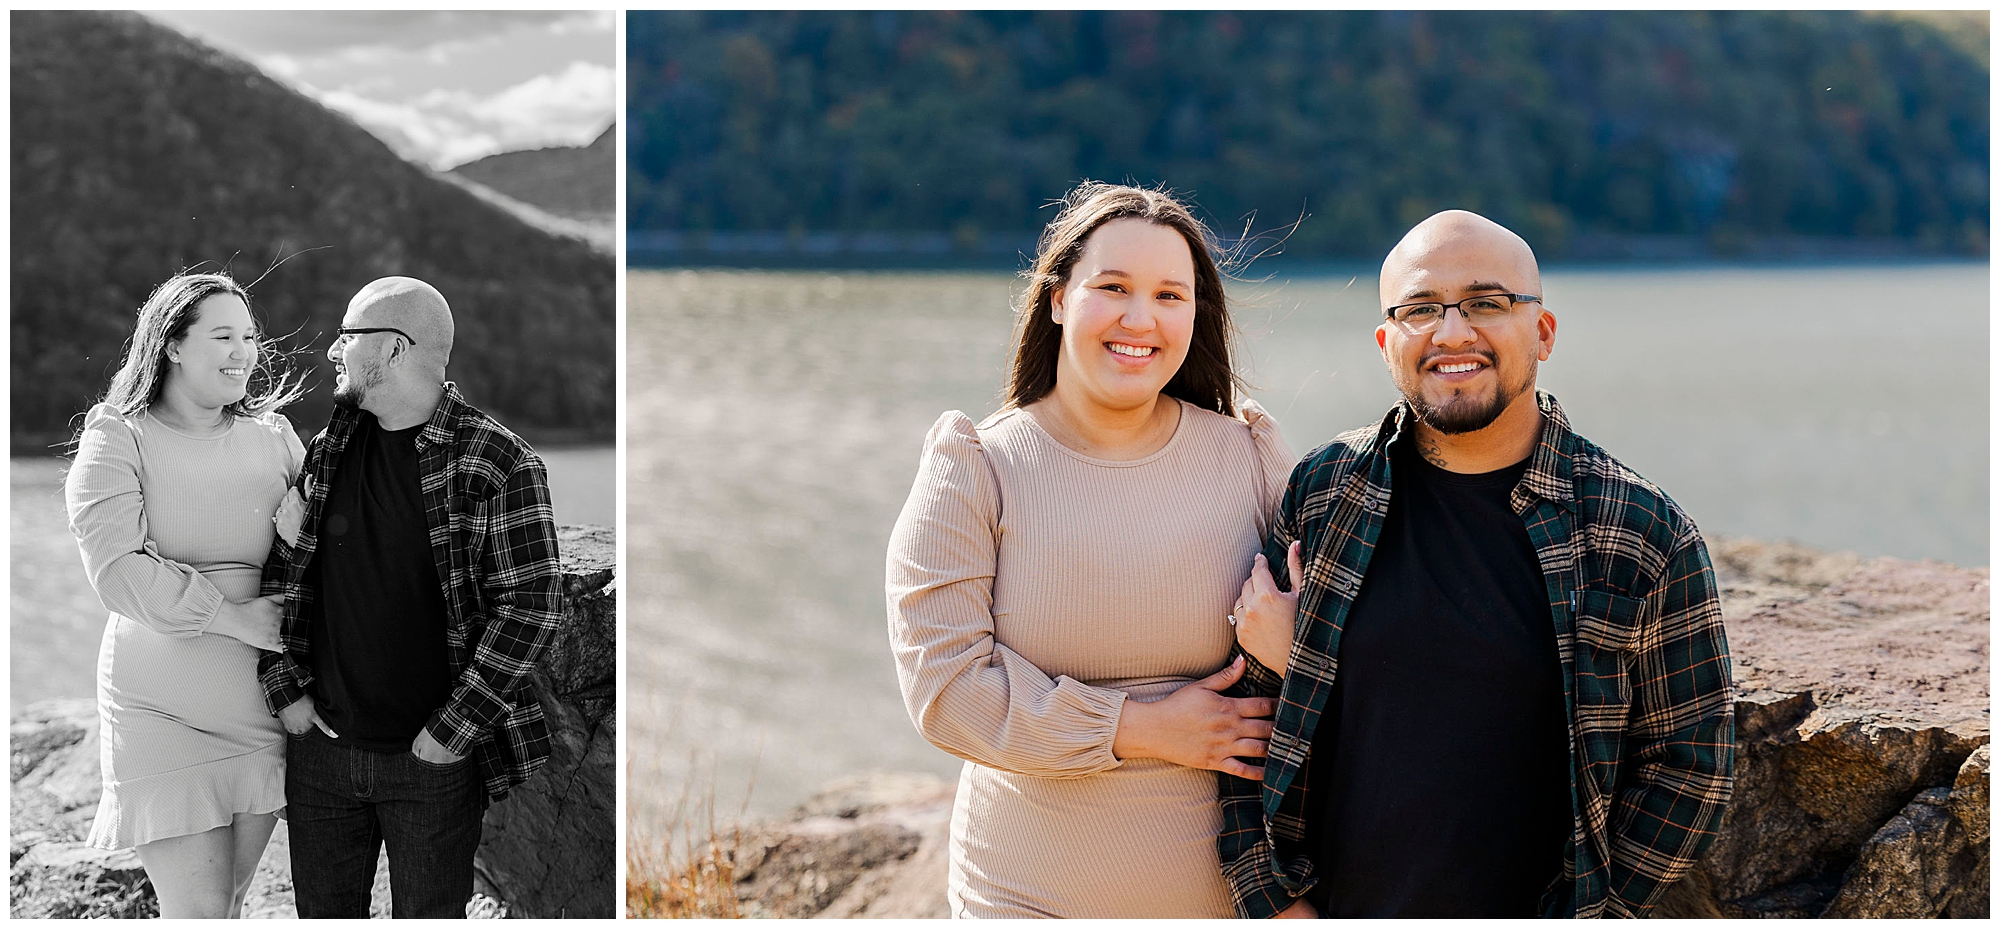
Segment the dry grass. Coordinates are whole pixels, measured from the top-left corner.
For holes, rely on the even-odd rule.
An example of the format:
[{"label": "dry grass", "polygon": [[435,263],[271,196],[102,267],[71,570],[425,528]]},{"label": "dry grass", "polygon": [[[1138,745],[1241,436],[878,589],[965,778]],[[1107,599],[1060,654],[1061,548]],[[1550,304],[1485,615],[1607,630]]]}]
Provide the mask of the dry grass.
[{"label": "dry grass", "polygon": [[694,793],[693,777],[685,783],[666,820],[663,838],[657,841],[633,841],[628,844],[626,903],[628,918],[684,918],[735,919],[744,918],[736,894],[736,859],[743,840],[741,809],[734,822],[725,826],[717,822],[712,775],[698,799]]}]

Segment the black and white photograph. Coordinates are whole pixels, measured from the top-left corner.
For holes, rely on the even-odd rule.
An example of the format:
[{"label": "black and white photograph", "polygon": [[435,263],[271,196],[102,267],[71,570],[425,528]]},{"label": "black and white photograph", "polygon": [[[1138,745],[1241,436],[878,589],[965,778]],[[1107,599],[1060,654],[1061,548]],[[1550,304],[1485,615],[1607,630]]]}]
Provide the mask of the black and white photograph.
[{"label": "black and white photograph", "polygon": [[611,12],[13,12],[11,16],[10,914],[11,918],[610,917],[616,912],[617,175],[618,17]]}]

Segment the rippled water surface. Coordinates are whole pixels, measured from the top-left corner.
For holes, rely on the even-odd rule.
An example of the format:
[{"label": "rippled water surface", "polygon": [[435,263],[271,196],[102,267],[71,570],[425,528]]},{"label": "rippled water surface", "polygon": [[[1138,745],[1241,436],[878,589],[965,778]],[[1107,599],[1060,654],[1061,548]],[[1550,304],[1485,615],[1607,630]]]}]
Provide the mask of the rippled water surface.
[{"label": "rippled water surface", "polygon": [[[963,409],[977,419],[996,407],[1017,280],[1005,274],[633,271],[628,286],[628,705],[631,821],[643,834],[663,819],[688,783],[725,813],[782,811],[834,777],[874,768],[952,773],[958,763],[920,740],[904,714],[887,645],[882,585],[885,542],[915,474],[923,434],[943,410]],[[1550,270],[1545,301],[1559,321],[1557,346],[1539,381],[1561,401],[1578,430],[1666,489],[1708,533],[1797,540],[1821,548],[1988,564],[1988,268],[1984,263],[1832,267]],[[1232,287],[1256,393],[1301,452],[1383,413],[1395,396],[1372,340],[1376,285],[1372,269],[1359,275],[1302,276]]]}]

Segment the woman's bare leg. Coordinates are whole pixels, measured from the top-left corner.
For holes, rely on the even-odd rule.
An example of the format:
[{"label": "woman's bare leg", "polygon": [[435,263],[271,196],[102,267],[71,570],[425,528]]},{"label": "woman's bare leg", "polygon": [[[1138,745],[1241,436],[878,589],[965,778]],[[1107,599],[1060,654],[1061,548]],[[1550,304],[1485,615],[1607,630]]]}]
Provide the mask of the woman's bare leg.
[{"label": "woman's bare leg", "polygon": [[253,814],[239,813],[233,817],[231,826],[233,851],[234,889],[228,918],[240,918],[250,885],[256,873],[277,821],[276,813]]},{"label": "woman's bare leg", "polygon": [[233,829],[227,825],[196,834],[164,838],[138,846],[136,850],[156,893],[163,918],[225,918],[229,916],[233,876]]},{"label": "woman's bare leg", "polygon": [[158,897],[162,918],[239,918],[251,882],[276,823],[276,814],[235,814],[231,824],[196,834],[160,839],[135,848]]}]

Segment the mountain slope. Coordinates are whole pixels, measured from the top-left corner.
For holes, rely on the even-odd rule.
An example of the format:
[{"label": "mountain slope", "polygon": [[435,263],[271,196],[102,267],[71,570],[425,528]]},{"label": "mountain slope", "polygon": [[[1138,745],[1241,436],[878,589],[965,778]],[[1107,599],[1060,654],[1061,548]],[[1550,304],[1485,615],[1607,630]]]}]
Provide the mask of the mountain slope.
[{"label": "mountain slope", "polygon": [[529,436],[609,438],[614,428],[615,263],[580,240],[549,235],[397,155],[359,126],[265,76],[252,66],[133,14],[95,12],[16,12],[11,14],[12,192],[12,424],[16,451],[65,437],[74,417],[102,391],[131,329],[134,312],[153,287],[180,268],[225,266],[245,283],[263,275],[252,300],[272,334],[298,333],[282,345],[303,350],[300,363],[314,368],[315,395],[288,411],[303,432],[318,428],[330,409],[331,367],[322,354],[351,294],[376,276],[409,275],[432,282],[453,305],[458,334],[449,372],[470,400]]},{"label": "mountain slope", "polygon": [[452,168],[450,173],[464,176],[512,198],[561,217],[596,222],[611,222],[616,211],[616,125],[606,128],[590,145],[582,147],[555,147],[497,154]]}]

